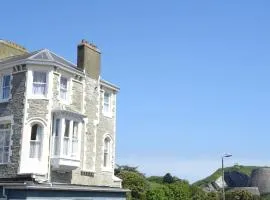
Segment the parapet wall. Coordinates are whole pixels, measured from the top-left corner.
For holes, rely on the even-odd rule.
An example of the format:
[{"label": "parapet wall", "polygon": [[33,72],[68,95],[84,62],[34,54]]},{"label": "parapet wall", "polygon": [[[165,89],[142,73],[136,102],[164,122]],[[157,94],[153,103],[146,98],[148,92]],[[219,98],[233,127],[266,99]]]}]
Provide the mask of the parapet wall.
[{"label": "parapet wall", "polygon": [[23,54],[28,52],[26,48],[25,48],[20,45],[16,44],[16,43],[4,40],[0,40],[0,59],[6,58],[9,57]]}]

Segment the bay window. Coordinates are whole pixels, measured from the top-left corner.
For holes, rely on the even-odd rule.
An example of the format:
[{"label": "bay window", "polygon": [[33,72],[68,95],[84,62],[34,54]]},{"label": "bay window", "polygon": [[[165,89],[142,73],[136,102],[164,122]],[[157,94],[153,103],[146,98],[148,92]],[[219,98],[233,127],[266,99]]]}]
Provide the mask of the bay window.
[{"label": "bay window", "polygon": [[79,141],[79,122],[63,118],[56,118],[54,121],[53,142],[53,156],[61,156],[61,155],[65,157],[79,158],[79,149],[78,151],[79,145],[78,147]]},{"label": "bay window", "polygon": [[10,143],[11,131],[11,124],[9,123],[2,123],[4,124],[0,124],[0,164],[4,164],[9,162]]},{"label": "bay window", "polygon": [[33,74],[33,79],[32,92],[34,95],[38,95],[45,96],[47,92],[47,74],[46,72],[34,71]]}]

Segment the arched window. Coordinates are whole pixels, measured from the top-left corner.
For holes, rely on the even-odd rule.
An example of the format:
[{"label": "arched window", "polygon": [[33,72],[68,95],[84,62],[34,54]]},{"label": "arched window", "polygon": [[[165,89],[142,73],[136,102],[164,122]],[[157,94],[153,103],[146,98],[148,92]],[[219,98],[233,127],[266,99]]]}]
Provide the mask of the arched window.
[{"label": "arched window", "polygon": [[38,124],[34,124],[33,126],[32,124],[31,130],[30,147],[30,153],[29,157],[32,158],[40,158],[41,156],[41,150],[42,140],[42,136],[43,128]]},{"label": "arched window", "polygon": [[109,165],[111,158],[111,139],[108,137],[106,137],[104,141],[104,161],[103,163],[104,167],[109,167]]}]

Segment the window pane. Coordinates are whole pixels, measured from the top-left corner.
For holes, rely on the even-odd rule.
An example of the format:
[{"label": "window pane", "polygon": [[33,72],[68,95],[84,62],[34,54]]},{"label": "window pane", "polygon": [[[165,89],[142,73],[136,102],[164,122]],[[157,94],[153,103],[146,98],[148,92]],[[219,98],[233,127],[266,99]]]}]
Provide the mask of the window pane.
[{"label": "window pane", "polygon": [[67,89],[67,78],[61,77],[60,82],[60,87],[63,89]]},{"label": "window pane", "polygon": [[0,129],[0,147],[3,147],[4,145],[5,135],[5,131],[4,131]]},{"label": "window pane", "polygon": [[38,125],[36,124],[32,126],[31,133],[31,140],[36,140],[37,136],[37,133]]},{"label": "window pane", "polygon": [[4,151],[3,153],[3,149],[4,148],[0,147],[0,163],[3,163],[3,155]]},{"label": "window pane", "polygon": [[69,137],[69,132],[70,124],[70,120],[65,120],[65,131],[64,135],[65,137]]},{"label": "window pane", "polygon": [[67,98],[67,82],[68,82],[67,78],[63,77],[61,77],[60,80],[60,98],[66,100]]},{"label": "window pane", "polygon": [[106,92],[104,94],[104,103],[105,103],[109,104],[110,94]]},{"label": "window pane", "polygon": [[64,137],[63,149],[63,153],[64,155],[68,155],[69,153],[69,138],[68,137]]},{"label": "window pane", "polygon": [[33,75],[33,94],[37,94],[44,95],[46,94],[46,72],[34,72]]},{"label": "window pane", "polygon": [[3,78],[3,87],[7,87],[10,86],[10,82],[11,76],[9,75],[5,75]]},{"label": "window pane", "polygon": [[56,137],[59,136],[60,120],[61,119],[56,119],[55,128],[55,135]]},{"label": "window pane", "polygon": [[11,125],[8,123],[4,124],[0,124],[0,163],[7,163],[9,158],[10,142],[10,133]]},{"label": "window pane", "polygon": [[33,81],[35,83],[46,83],[46,72],[34,72]]},{"label": "window pane", "polygon": [[104,153],[104,167],[107,167],[108,159],[108,154],[106,153]]},{"label": "window pane", "polygon": [[33,83],[33,94],[37,94],[44,95],[46,94],[46,84],[40,83]]},{"label": "window pane", "polygon": [[30,153],[29,157],[32,158],[39,158],[40,156],[40,148],[41,146],[39,141],[30,141]]},{"label": "window pane", "polygon": [[7,132],[6,130],[5,138],[5,142],[4,146],[9,146],[10,144],[10,130],[8,130]]},{"label": "window pane", "polygon": [[78,138],[78,122],[74,122],[73,125],[73,138]]},{"label": "window pane", "polygon": [[4,87],[3,90],[2,98],[4,99],[8,99],[10,95],[10,87]]},{"label": "window pane", "polygon": [[8,161],[9,157],[9,152],[5,152],[3,156],[3,163],[8,163],[9,159]]}]

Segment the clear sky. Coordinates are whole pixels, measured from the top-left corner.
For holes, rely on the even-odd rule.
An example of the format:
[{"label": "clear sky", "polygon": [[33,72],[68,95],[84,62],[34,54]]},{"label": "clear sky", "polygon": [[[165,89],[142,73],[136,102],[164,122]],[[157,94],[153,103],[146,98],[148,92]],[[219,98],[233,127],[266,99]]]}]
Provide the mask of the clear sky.
[{"label": "clear sky", "polygon": [[37,1],[17,1],[11,0],[1,2],[1,13],[0,38],[14,41],[21,44],[30,50],[46,48],[74,62],[76,61],[76,45],[84,38],[96,44],[102,51],[102,77],[120,86],[121,90],[118,97],[117,146],[117,163],[137,166],[148,175],[164,175],[166,171],[192,182],[208,175],[221,165],[220,156],[228,151],[234,156],[226,160],[225,164],[270,165],[270,38],[270,1],[229,0],[223,1],[194,0],[190,1],[168,0],[138,0],[134,1],[118,0],[111,1],[97,0],[55,1],[51,0]]}]

